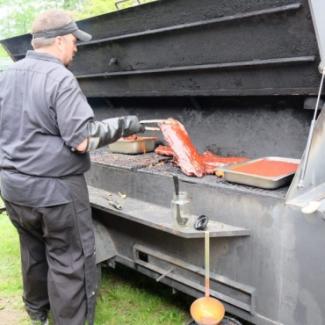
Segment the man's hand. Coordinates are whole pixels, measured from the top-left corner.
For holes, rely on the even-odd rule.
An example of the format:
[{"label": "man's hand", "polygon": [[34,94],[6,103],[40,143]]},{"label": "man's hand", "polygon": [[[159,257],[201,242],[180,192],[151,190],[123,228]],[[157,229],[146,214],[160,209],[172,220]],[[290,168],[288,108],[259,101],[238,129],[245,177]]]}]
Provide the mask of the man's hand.
[{"label": "man's hand", "polygon": [[77,149],[75,150],[81,153],[85,153],[88,145],[88,138],[84,139],[75,149]]},{"label": "man's hand", "polygon": [[137,133],[141,133],[145,132],[145,126],[139,122],[138,118],[135,116],[127,116],[126,119],[126,125],[128,125],[128,131],[129,135]]}]

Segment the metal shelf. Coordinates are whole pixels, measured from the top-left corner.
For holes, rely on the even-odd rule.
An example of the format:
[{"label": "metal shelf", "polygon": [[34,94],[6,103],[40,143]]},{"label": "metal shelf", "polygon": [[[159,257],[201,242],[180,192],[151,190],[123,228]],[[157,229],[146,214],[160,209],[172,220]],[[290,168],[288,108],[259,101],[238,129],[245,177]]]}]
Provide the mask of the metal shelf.
[{"label": "metal shelf", "polygon": [[[129,197],[123,198],[116,194],[111,193],[88,185],[91,206],[98,209],[103,210],[112,214],[141,224],[185,238],[204,238],[204,232],[189,228],[176,228],[173,224],[171,217],[170,209],[143,201],[137,200]],[[249,230],[244,228],[236,227],[219,222],[210,220],[207,231],[208,229],[210,232],[210,237],[236,237],[249,236],[250,234]]]}]

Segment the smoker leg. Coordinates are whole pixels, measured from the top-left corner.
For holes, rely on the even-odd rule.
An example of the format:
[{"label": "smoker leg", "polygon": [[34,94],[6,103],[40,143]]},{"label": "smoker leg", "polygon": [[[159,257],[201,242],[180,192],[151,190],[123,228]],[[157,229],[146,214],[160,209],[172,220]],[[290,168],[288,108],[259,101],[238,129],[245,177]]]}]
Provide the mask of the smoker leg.
[{"label": "smoker leg", "polygon": [[97,263],[97,285],[98,291],[101,286],[102,278],[102,268],[111,268],[115,269],[115,257],[103,262]]},{"label": "smoker leg", "polygon": [[95,237],[96,247],[96,262],[97,264],[102,262],[107,261],[115,257],[117,253],[116,250],[114,242],[110,234],[108,229],[101,223],[95,219],[93,220]]},{"label": "smoker leg", "polygon": [[102,264],[100,263],[97,264],[97,270],[96,268],[97,274],[96,273],[97,277],[97,287],[96,285],[97,289],[97,293],[98,292],[101,286],[102,278]]}]

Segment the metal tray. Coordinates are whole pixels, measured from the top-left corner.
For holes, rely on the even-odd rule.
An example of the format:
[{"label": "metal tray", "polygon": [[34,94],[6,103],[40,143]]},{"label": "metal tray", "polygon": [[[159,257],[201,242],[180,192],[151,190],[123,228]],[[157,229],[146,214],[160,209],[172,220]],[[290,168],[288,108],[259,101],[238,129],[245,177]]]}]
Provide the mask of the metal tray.
[{"label": "metal tray", "polygon": [[275,189],[284,185],[288,183],[292,178],[295,173],[284,174],[280,176],[272,177],[261,176],[233,170],[234,168],[250,164],[262,160],[268,160],[295,163],[299,165],[301,159],[296,159],[280,157],[264,157],[259,159],[251,160],[238,164],[234,164],[220,168],[224,173],[224,179],[230,182],[232,182],[252,186],[267,189]]},{"label": "metal tray", "polygon": [[115,153],[132,154],[141,154],[151,152],[155,149],[155,143],[157,139],[156,137],[139,137],[138,139],[134,140],[127,140],[121,139],[109,145],[109,149],[113,152]]}]

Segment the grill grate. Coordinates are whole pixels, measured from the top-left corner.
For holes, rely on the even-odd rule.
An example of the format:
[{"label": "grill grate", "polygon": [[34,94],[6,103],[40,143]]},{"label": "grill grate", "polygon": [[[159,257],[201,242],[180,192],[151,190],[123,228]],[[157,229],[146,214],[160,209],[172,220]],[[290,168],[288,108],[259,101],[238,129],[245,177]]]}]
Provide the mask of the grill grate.
[{"label": "grill grate", "polygon": [[111,153],[106,147],[101,149],[97,150],[91,154],[91,161],[97,163],[109,166],[123,168],[132,170],[136,170],[142,168],[154,166],[165,160],[169,160],[171,158],[158,155],[154,153],[148,153],[144,154],[132,155],[121,154]]},{"label": "grill grate", "polygon": [[289,187],[284,187],[273,190],[262,189],[260,188],[232,183],[226,181],[222,178],[219,178],[213,175],[206,175],[202,178],[194,177],[190,177],[185,175],[181,172],[180,168],[174,165],[171,160],[167,160],[154,165],[143,168],[141,171],[153,174],[164,175],[177,175],[180,180],[185,182],[192,183],[201,184],[216,187],[223,187],[228,189],[235,190],[247,193],[253,193],[253,194],[269,196],[277,198],[284,198]]},{"label": "grill grate", "polygon": [[252,194],[269,196],[277,198],[284,198],[288,188],[284,187],[274,190],[269,190],[227,182],[223,178],[219,178],[213,175],[207,175],[201,178],[195,177],[190,177],[185,175],[181,172],[180,168],[174,165],[170,157],[165,157],[152,153],[133,155],[118,154],[112,153],[106,148],[101,148],[92,153],[91,154],[91,159],[93,163],[97,163],[109,167],[114,167],[126,169],[132,171],[137,171],[151,174],[171,176],[172,175],[177,175],[180,180],[185,182],[206,185],[214,187],[223,187],[227,189],[239,191],[246,193],[252,193]]}]

